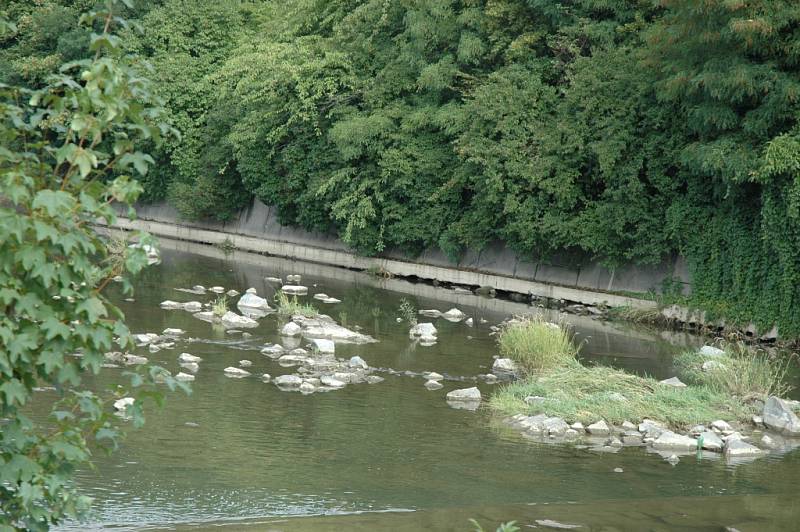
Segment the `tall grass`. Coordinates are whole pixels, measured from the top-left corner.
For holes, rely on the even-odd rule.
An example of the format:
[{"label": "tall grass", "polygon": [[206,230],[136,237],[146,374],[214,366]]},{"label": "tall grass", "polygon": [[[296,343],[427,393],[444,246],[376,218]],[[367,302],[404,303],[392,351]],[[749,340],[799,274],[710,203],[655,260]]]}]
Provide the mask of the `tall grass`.
[{"label": "tall grass", "polygon": [[500,353],[505,357],[510,358],[519,364],[526,373],[536,373],[560,367],[573,367],[579,364],[576,359],[579,349],[573,341],[572,334],[566,326],[548,323],[539,318],[521,318],[503,327],[498,338]]},{"label": "tall grass", "polygon": [[[707,387],[719,393],[726,393],[742,400],[764,399],[771,395],[784,396],[791,390],[785,379],[793,357],[777,358],[763,351],[740,344],[731,343],[724,346],[725,356],[709,358],[693,351],[684,353],[675,358],[675,364],[686,381]],[[703,362],[712,362],[707,369],[703,371]]]},{"label": "tall grass", "polygon": [[278,291],[275,296],[275,303],[278,314],[282,316],[286,316],[301,315],[305,317],[312,318],[319,314],[318,310],[312,305],[299,302],[296,295],[293,295],[290,300],[289,296],[282,291]]}]

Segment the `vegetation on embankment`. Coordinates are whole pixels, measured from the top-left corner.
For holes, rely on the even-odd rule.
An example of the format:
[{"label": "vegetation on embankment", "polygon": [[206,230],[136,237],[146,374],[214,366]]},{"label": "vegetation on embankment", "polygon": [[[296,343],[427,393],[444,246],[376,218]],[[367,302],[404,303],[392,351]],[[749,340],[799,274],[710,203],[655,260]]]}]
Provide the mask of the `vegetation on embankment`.
[{"label": "vegetation on embankment", "polygon": [[[702,372],[697,365],[709,360],[696,353],[688,353],[679,359],[690,383],[683,389],[664,384],[652,378],[630,374],[622,370],[601,366],[584,367],[575,358],[576,350],[573,344],[565,347],[564,340],[570,336],[567,329],[535,319],[525,319],[509,325],[502,330],[498,341],[502,352],[516,361],[524,373],[520,380],[504,386],[491,397],[490,406],[499,413],[510,415],[521,413],[530,415],[544,413],[574,422],[593,423],[601,419],[618,425],[624,421],[638,422],[646,418],[663,422],[676,429],[720,419],[746,421],[757,411],[755,400],[764,400],[770,394],[782,395],[787,389],[784,379],[787,362],[774,359],[767,355],[738,347],[727,348],[725,354],[716,359],[717,366]],[[535,401],[525,402],[526,397],[538,397]]]},{"label": "vegetation on embankment", "polygon": [[[414,254],[433,246],[453,256],[500,239],[525,258],[542,258],[556,252],[596,258],[612,267],[628,263],[651,263],[676,252],[687,257],[693,285],[689,304],[732,323],[778,328],[783,338],[800,336],[800,97],[800,13],[789,0],[723,1],[498,0],[387,2],[380,0],[279,1],[197,0],[187,10],[185,0],[138,0],[128,15],[143,25],[141,34],[132,28],[122,36],[128,49],[152,61],[158,94],[165,99],[171,121],[184,135],[155,151],[156,166],[142,179],[148,199],[167,198],[186,216],[228,218],[254,196],[277,208],[282,223],[335,233],[360,253],[375,254],[392,247]],[[95,0],[8,0],[3,8],[20,30],[0,40],[0,80],[40,86],[63,60],[80,58],[91,31],[76,27],[77,15]]]}]

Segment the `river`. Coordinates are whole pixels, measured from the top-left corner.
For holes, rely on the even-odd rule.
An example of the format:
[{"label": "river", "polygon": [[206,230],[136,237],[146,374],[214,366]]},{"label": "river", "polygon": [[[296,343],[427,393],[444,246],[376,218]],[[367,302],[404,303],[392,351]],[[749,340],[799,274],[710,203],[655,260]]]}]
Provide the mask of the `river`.
[{"label": "river", "polygon": [[[800,450],[736,464],[719,459],[684,458],[675,467],[642,449],[625,449],[617,454],[594,453],[581,448],[533,443],[495,421],[485,407],[474,412],[450,408],[444,398],[449,390],[473,385],[472,376],[489,371],[497,350],[489,327],[512,315],[536,310],[524,304],[458,293],[453,290],[312,264],[163,240],[162,261],[139,276],[133,303],[114,294],[133,332],[160,332],[167,327],[187,330],[175,349],[150,354],[145,347],[136,352],[176,372],[178,353],[187,352],[203,358],[190,396],[169,393],[163,409],[149,408],[145,428],[131,431],[116,454],[95,456],[95,468],[84,470],[76,478],[81,490],[97,499],[88,522],[64,525],[63,530],[473,530],[468,520],[475,517],[488,531],[504,520],[546,530],[547,520],[582,526],[576,530],[721,530],[725,526],[754,531],[799,529],[800,507],[794,500],[800,480]],[[275,287],[263,278],[298,273],[312,294],[320,291],[342,300],[341,304],[317,306],[345,325],[377,338],[378,344],[336,346],[338,358],[359,355],[372,366],[412,372],[433,371],[466,381],[445,380],[443,390],[427,391],[423,378],[382,373],[383,383],[351,385],[342,390],[308,395],[284,391],[256,377],[265,372],[274,376],[293,371],[258,353],[265,343],[280,342],[280,321],[274,314],[262,319],[250,338],[229,334],[181,310],[161,310],[160,301],[212,300],[174,290],[180,287],[219,285],[242,293],[251,286],[270,301]],[[654,331],[577,316],[566,316],[582,346],[585,362],[610,364],[662,378],[671,376],[671,357],[683,348],[700,345],[702,339],[685,334]],[[402,297],[419,307],[446,310],[455,306],[474,318],[475,327],[435,319],[440,341],[426,348],[409,341],[407,322],[396,322]],[[242,359],[252,360],[252,377],[232,380],[222,372]],[[119,369],[105,369],[92,385],[105,387],[120,380]],[[477,382],[485,398],[499,385]]]}]

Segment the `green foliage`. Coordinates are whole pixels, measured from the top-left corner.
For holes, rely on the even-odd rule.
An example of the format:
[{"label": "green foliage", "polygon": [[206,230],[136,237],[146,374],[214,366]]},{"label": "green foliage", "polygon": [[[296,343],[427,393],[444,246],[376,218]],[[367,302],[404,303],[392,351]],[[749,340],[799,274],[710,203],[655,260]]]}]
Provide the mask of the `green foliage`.
[{"label": "green foliage", "polygon": [[[270,2],[155,0],[129,12],[145,31],[124,30],[124,43],[153,63],[156,92],[166,100],[170,122],[184,134],[151,151],[157,164],[142,179],[145,200],[168,199],[185,217],[227,219],[255,197],[275,208],[282,223],[335,234],[360,253],[373,255],[395,248],[412,256],[437,247],[455,261],[464,252],[501,240],[527,260],[546,260],[556,255],[599,260],[610,268],[629,263],[655,263],[679,253],[687,258],[692,278],[691,304],[734,325],[754,322],[760,330],[777,326],[782,336],[800,336],[800,97],[798,11],[791,0],[660,0],[422,0],[411,2],[352,0]],[[0,77],[36,86],[65,58],[80,57],[80,43],[89,36],[73,24],[86,0],[12,0],[7,12],[18,28],[0,36]]]},{"label": "green foliage", "polygon": [[[115,449],[120,432],[106,404],[126,391],[121,388],[108,394],[89,391],[82,386],[82,377],[98,374],[107,351],[134,346],[122,313],[105,298],[104,289],[115,276],[138,273],[148,264],[143,246],[111,245],[91,227],[99,219],[112,224],[116,218],[111,203],[129,207],[142,190],[130,174],[146,174],[153,160],[138,148],[145,139],[156,143],[175,132],[163,121],[161,104],[111,31],[117,1],[107,0],[104,8],[82,16],[92,58],[65,63],[53,76],[36,77],[41,90],[0,85],[0,413],[0,529],[44,530],[68,517],[75,517],[88,508],[90,499],[77,493],[71,481],[75,469],[89,460],[94,449]],[[129,372],[130,388],[144,387],[128,412],[137,426],[142,423],[142,400],[146,397],[161,398],[153,389],[158,378],[172,388],[185,386],[154,365],[141,374]],[[59,395],[47,424],[36,423],[25,414],[34,398],[35,388],[52,385]],[[40,10],[55,4],[44,2],[25,12],[21,19],[40,29],[28,16],[45,17]],[[60,25],[67,12],[56,10],[45,18],[48,24]],[[28,35],[20,41],[55,38],[55,35]],[[146,233],[138,236],[140,244],[154,245]],[[130,282],[123,276],[122,289],[130,293]],[[113,170],[119,174],[106,181]]]},{"label": "green foliage", "polygon": [[[748,422],[757,409],[752,402],[746,403],[738,397],[705,385],[690,385],[683,389],[660,384],[655,379],[633,375],[617,369],[599,366],[589,368],[578,365],[562,367],[503,386],[490,400],[490,406],[498,412],[508,415],[523,413],[531,415],[545,413],[550,416],[558,416],[570,422],[593,423],[603,418],[610,423],[619,424],[626,420],[635,423],[647,418],[663,422],[675,429],[684,429],[696,424],[709,422],[718,419],[727,419]],[[523,400],[530,395],[544,398],[529,405]]]},{"label": "green foliage", "polygon": [[280,290],[275,295],[275,300],[277,313],[281,316],[290,316],[299,315],[310,318],[316,317],[319,313],[317,309],[312,305],[299,302],[297,296],[293,295],[290,299],[287,294]]},{"label": "green foliage", "polygon": [[[509,521],[511,522],[502,523],[497,527],[496,532],[520,532],[521,529],[516,525],[516,521]],[[480,525],[478,521],[474,519],[470,519],[469,522],[474,528],[474,532],[484,532],[484,528]]]},{"label": "green foliage", "polygon": [[411,302],[407,298],[402,298],[399,305],[398,311],[401,317],[413,327],[413,326],[417,325],[417,310]]},{"label": "green foliage", "polygon": [[571,333],[565,324],[560,325],[546,322],[539,318],[519,318],[504,326],[499,335],[498,340],[500,352],[504,357],[510,358],[516,362],[528,373],[536,373],[563,366],[572,366],[577,364],[576,358],[579,349],[575,344]]}]

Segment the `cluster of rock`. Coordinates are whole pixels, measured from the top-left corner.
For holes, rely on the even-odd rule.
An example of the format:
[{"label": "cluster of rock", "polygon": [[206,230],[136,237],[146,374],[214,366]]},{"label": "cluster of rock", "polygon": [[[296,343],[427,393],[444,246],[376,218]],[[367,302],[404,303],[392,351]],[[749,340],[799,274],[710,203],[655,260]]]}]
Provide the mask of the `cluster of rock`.
[{"label": "cluster of rock", "polygon": [[291,321],[285,325],[281,330],[281,335],[285,337],[292,337],[301,336],[308,339],[325,339],[340,343],[359,344],[373,343],[377,341],[370,336],[349,329],[339,324],[329,316],[320,314],[312,318],[307,317],[300,315],[294,315]]},{"label": "cluster of rock", "polygon": [[[267,345],[260,352],[266,356],[275,360],[283,367],[297,367],[296,373],[281,375],[274,378],[267,374],[261,376],[262,380],[273,383],[283,391],[298,391],[305,394],[341,389],[348,385],[364,383],[373,384],[381,382],[383,378],[372,374],[374,370],[360,356],[354,356],[347,360],[339,359],[334,356],[335,345],[330,339],[313,339],[311,352],[301,348],[289,350],[278,344]],[[239,370],[236,376],[247,376]],[[230,370],[239,368],[227,368],[226,373]]]},{"label": "cluster of rock", "polygon": [[[679,461],[679,455],[695,453],[702,450],[721,454],[730,459],[759,457],[773,451],[792,448],[800,445],[800,441],[789,441],[786,437],[800,437],[800,421],[794,410],[799,405],[776,397],[770,397],[764,407],[762,416],[754,416],[753,427],[735,427],[723,420],[717,420],[707,425],[697,425],[684,434],[674,432],[658,421],[646,419],[637,424],[626,421],[619,426],[612,426],[602,419],[586,427],[580,422],[569,423],[566,419],[545,414],[530,415],[518,414],[504,420],[526,436],[542,441],[559,442],[563,441],[587,444],[591,450],[614,452],[629,446],[646,447],[661,455],[674,465]],[[533,405],[544,398],[528,396],[526,403]],[[770,435],[763,432],[764,427],[779,433]]]}]

